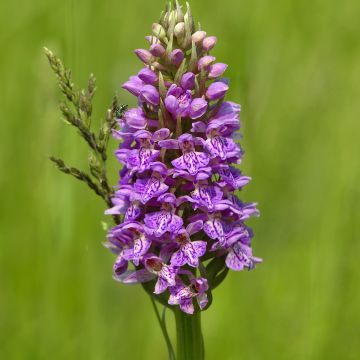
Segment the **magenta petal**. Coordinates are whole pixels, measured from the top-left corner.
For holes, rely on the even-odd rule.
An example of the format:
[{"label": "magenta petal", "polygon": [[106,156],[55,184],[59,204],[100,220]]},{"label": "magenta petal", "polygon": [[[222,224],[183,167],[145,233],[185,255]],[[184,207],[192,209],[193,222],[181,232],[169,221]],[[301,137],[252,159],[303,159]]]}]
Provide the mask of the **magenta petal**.
[{"label": "magenta petal", "polygon": [[193,222],[189,224],[186,228],[186,230],[190,236],[200,231],[203,227],[203,222],[202,220],[198,220],[198,221]]},{"label": "magenta petal", "polygon": [[165,278],[159,277],[155,285],[154,293],[156,294],[160,294],[167,290],[168,284],[168,283]]},{"label": "magenta petal", "polygon": [[187,259],[184,253],[180,248],[179,250],[174,253],[173,254],[171,258],[171,265],[174,266],[180,267],[184,265],[185,264]]},{"label": "magenta petal", "polygon": [[160,96],[158,90],[152,85],[144,85],[140,93],[140,97],[145,101],[150,104],[155,106],[159,105],[160,101]]},{"label": "magenta petal", "polygon": [[204,231],[210,238],[214,240],[217,239],[221,241],[222,242],[225,240],[224,235],[224,233],[222,225],[219,219],[208,220],[204,225]]},{"label": "magenta petal", "polygon": [[192,300],[192,298],[185,298],[180,301],[179,306],[182,311],[188,314],[193,314],[194,312],[194,308]]},{"label": "magenta petal", "polygon": [[195,86],[195,74],[191,72],[188,72],[184,74],[181,80],[181,87],[185,90],[193,90]]},{"label": "magenta petal", "polygon": [[148,68],[144,68],[138,72],[138,77],[147,84],[153,85],[157,82],[158,78],[157,74],[155,72]]},{"label": "magenta petal", "polygon": [[139,264],[139,261],[143,255],[145,255],[149,249],[151,245],[151,241],[146,238],[145,236],[142,236],[134,240],[133,258],[133,261],[136,266],[140,265]]},{"label": "magenta petal", "polygon": [[118,280],[120,279],[120,275],[122,275],[127,269],[128,265],[128,261],[125,260],[122,251],[118,256],[114,264],[113,269],[113,274],[115,279]]},{"label": "magenta petal", "polygon": [[209,70],[208,76],[210,79],[214,79],[220,77],[224,73],[228,66],[227,64],[221,63],[215,63],[217,64],[213,64],[210,68],[210,72]]},{"label": "magenta petal", "polygon": [[223,82],[219,81],[212,83],[207,90],[206,95],[206,97],[210,100],[217,100],[225,96],[226,93],[229,88],[229,86]]},{"label": "magenta petal", "polygon": [[202,98],[196,98],[191,102],[190,109],[190,118],[192,119],[196,119],[204,115],[206,112],[208,105],[207,101]]},{"label": "magenta petal", "polygon": [[176,112],[178,108],[178,101],[176,97],[172,95],[170,95],[165,98],[165,106],[168,111],[172,114],[176,113]]}]

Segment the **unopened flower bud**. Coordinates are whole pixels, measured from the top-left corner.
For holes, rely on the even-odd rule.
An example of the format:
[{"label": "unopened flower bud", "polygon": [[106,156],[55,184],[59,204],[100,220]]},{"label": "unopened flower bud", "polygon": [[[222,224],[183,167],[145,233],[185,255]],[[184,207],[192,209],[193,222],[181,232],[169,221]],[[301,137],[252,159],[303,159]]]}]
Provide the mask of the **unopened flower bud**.
[{"label": "unopened flower bud", "polygon": [[152,28],[153,34],[157,37],[161,39],[167,38],[166,37],[166,32],[164,28],[159,24],[157,23],[153,23]]},{"label": "unopened flower bud", "polygon": [[212,63],[216,60],[216,58],[212,56],[203,56],[198,62],[198,70],[201,71],[203,69],[207,70]]},{"label": "unopened flower bud", "polygon": [[175,49],[170,53],[169,58],[172,64],[176,65],[174,66],[179,66],[183,60],[184,58],[184,53],[179,49]]},{"label": "unopened flower bud", "polygon": [[157,43],[158,44],[155,44],[151,45],[150,49],[150,53],[154,56],[157,57],[161,57],[165,53],[165,49],[162,45]]},{"label": "unopened flower bud", "polygon": [[206,97],[210,100],[217,100],[225,96],[226,93],[229,88],[229,86],[223,82],[219,81],[211,84],[207,90],[206,95]]},{"label": "unopened flower bud", "polygon": [[210,72],[209,70],[208,76],[210,79],[214,79],[219,77],[224,73],[228,66],[227,64],[221,63],[214,63],[210,68]]},{"label": "unopened flower bud", "polygon": [[185,90],[192,90],[195,86],[195,74],[191,72],[187,72],[182,76],[181,83],[181,87]]},{"label": "unopened flower bud", "polygon": [[196,31],[191,37],[193,42],[196,44],[200,43],[201,42],[205,39],[206,35],[206,32],[202,31]]},{"label": "unopened flower bud", "polygon": [[217,39],[215,36],[209,36],[204,39],[202,43],[203,49],[207,52],[209,51],[216,45]]},{"label": "unopened flower bud", "polygon": [[129,80],[122,85],[122,88],[128,91],[132,94],[138,97],[144,85],[144,82],[137,76],[131,76]]},{"label": "unopened flower bud", "polygon": [[153,44],[157,44],[160,43],[160,40],[156,37],[152,35],[148,35],[150,36],[145,36],[146,41],[151,45]]},{"label": "unopened flower bud", "polygon": [[137,49],[136,48],[135,53],[141,61],[145,63],[145,64],[149,64],[150,63],[152,59],[152,55],[148,50],[142,49]]},{"label": "unopened flower bud", "polygon": [[158,78],[157,74],[155,72],[148,68],[144,68],[138,72],[138,77],[147,84],[149,84],[153,85],[157,82]]},{"label": "unopened flower bud", "polygon": [[185,23],[183,22],[177,23],[174,29],[174,33],[178,40],[182,40],[185,34]]}]

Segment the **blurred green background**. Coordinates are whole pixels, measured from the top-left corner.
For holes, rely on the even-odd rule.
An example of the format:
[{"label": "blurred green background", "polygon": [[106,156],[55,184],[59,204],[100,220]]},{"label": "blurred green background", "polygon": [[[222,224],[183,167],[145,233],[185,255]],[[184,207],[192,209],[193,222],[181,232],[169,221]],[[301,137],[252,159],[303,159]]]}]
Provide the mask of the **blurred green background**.
[{"label": "blurred green background", "polygon": [[[221,61],[230,64],[227,74],[233,84],[227,98],[242,103],[243,143],[247,155],[241,168],[254,179],[243,193],[243,199],[258,201],[262,217],[251,222],[256,234],[254,241],[255,254],[266,261],[253,272],[232,273],[216,292],[213,306],[202,315],[208,360],[234,360],[243,359],[359,359],[360,299],[359,253],[360,203],[360,86],[360,1],[315,0],[311,1],[267,0],[197,0],[192,2],[193,14],[207,32],[218,36],[219,42],[213,54]],[[149,300],[140,287],[127,287],[112,281],[111,272],[114,256],[101,246],[105,236],[102,227],[104,205],[82,184],[58,172],[46,158],[52,153],[79,167],[86,167],[87,150],[73,129],[63,123],[57,109],[60,93],[42,51],[44,44],[56,52],[73,71],[76,84],[84,86],[89,74],[94,72],[98,80],[94,119],[101,120],[114,92],[118,92],[122,101],[134,106],[135,100],[119,87],[130,75],[138,71],[141,65],[133,54],[133,49],[146,46],[143,36],[148,34],[164,5],[164,0],[118,0],[90,1],[17,0],[0,2],[0,114],[1,126],[0,157],[1,161],[0,180],[0,359],[40,359],[166,359],[166,349]],[[112,184],[116,182],[118,165],[112,158],[110,168]]]}]

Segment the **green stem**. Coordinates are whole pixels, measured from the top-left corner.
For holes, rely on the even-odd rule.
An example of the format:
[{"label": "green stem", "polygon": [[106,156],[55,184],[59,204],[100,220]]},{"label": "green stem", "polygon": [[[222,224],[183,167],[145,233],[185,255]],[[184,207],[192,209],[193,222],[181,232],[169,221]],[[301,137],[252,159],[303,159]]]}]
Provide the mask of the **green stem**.
[{"label": "green stem", "polygon": [[175,310],[176,329],[177,339],[177,353],[176,360],[204,360],[204,345],[201,327],[201,313],[197,312],[192,315],[189,315],[179,310]]},{"label": "green stem", "polygon": [[150,297],[155,313],[160,326],[167,346],[168,352],[169,360],[175,360],[175,356],[173,348],[167,331],[165,319],[165,315],[166,307],[164,307],[162,319],[161,317],[154,299],[151,295]]}]

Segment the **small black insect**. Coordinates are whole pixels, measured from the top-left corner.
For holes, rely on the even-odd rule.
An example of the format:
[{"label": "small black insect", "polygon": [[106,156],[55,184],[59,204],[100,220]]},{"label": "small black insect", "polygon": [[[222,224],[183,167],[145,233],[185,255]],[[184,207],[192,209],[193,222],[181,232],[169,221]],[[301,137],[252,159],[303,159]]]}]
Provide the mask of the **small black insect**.
[{"label": "small black insect", "polygon": [[115,117],[118,118],[122,117],[122,116],[127,109],[128,107],[128,105],[120,104],[121,105],[117,105],[113,110]]}]

